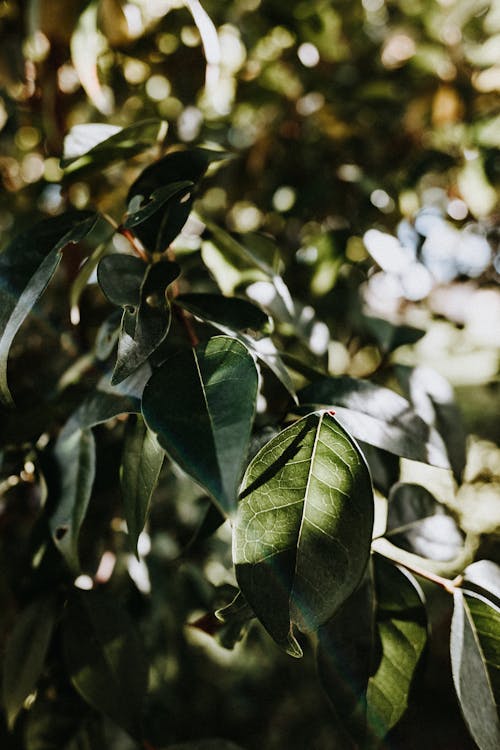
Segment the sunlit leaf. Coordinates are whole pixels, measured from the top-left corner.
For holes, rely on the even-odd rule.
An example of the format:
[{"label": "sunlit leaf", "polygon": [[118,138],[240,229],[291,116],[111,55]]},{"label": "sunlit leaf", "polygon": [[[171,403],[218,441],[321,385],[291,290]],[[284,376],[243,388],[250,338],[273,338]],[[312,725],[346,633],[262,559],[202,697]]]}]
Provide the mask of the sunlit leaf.
[{"label": "sunlit leaf", "polygon": [[3,700],[9,727],[12,728],[26,698],[35,688],[43,668],[57,614],[56,601],[52,595],[35,599],[19,616],[6,644],[3,668]]},{"label": "sunlit leaf", "polygon": [[158,437],[159,443],[180,466],[212,495],[226,514],[235,508],[238,487],[248,447],[255,408],[258,378],[254,360],[245,347],[237,341],[223,336],[217,336],[191,350],[177,354],[170,358],[155,372],[146,386],[143,396],[143,415],[148,426]]},{"label": "sunlit leaf", "polygon": [[109,594],[97,590],[87,591],[74,590],[68,601],[65,617],[63,621],[63,642],[66,665],[75,688],[90,705],[105,714],[135,737],[141,736],[142,710],[147,687],[148,670],[140,636],[136,632],[128,615]]},{"label": "sunlit leaf", "polygon": [[164,458],[164,451],[158,444],[153,434],[149,431],[141,417],[128,419],[124,440],[122,460],[120,474],[120,481],[124,505],[125,518],[127,525],[130,542],[133,551],[137,554],[137,542],[145,524],[152,494],[156,486]]},{"label": "sunlit leaf", "polygon": [[456,589],[454,593],[454,609],[452,621],[450,647],[453,679],[462,712],[469,731],[481,750],[495,750],[500,744],[500,722],[498,709],[500,702],[500,643],[498,635],[500,631],[500,609],[480,595]]},{"label": "sunlit leaf", "polygon": [[44,220],[16,237],[0,255],[0,400],[12,406],[12,399],[7,383],[7,359],[12,342],[19,328],[38,300],[58,267],[61,257],[61,252],[68,244],[80,242],[94,227],[97,217],[95,213],[74,211]]},{"label": "sunlit leaf", "polygon": [[107,41],[103,34],[98,30],[97,20],[98,10],[98,2],[91,2],[81,15],[71,39],[71,58],[81,83],[87,95],[95,106],[103,115],[110,115],[113,105],[109,90],[102,87],[99,76],[98,60],[101,55],[107,48]]},{"label": "sunlit leaf", "polygon": [[447,468],[449,464],[442,442],[436,434],[412,408],[408,401],[393,391],[367,381],[345,376],[323,378],[312,383],[300,391],[299,396],[301,404],[324,406],[334,409],[339,422],[355,437],[374,446],[404,457]]},{"label": "sunlit leaf", "polygon": [[253,459],[245,474],[234,527],[233,555],[238,583],[246,600],[277,643],[292,655],[299,657],[302,653],[293,633],[293,624],[305,632],[314,631],[330,619],[359,583],[368,561],[373,521],[373,498],[368,470],[361,454],[348,435],[329,413],[316,412],[301,419],[273,438]]},{"label": "sunlit leaf", "polygon": [[88,507],[95,475],[95,442],[91,430],[77,429],[69,436],[61,435],[56,444],[54,455],[59,473],[59,478],[55,500],[55,510],[50,519],[50,529],[54,542],[72,571],[76,573],[79,569],[78,544],[79,533]]},{"label": "sunlit leaf", "polygon": [[464,574],[464,587],[482,595],[500,607],[500,565],[490,560],[479,560],[466,567]]},{"label": "sunlit leaf", "polygon": [[380,661],[375,673],[369,680],[367,695],[367,714],[369,731],[376,738],[381,739],[396,725],[407,709],[409,692],[416,668],[421,657],[427,638],[426,617],[422,593],[415,579],[407,572],[379,558],[375,558],[375,575],[377,606],[376,620],[381,646],[381,654]]}]

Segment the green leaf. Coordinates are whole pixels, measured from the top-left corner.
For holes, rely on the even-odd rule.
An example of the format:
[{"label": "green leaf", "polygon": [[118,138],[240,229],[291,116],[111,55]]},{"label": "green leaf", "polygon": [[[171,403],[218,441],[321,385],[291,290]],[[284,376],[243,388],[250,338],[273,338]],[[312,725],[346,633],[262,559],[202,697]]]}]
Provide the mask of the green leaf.
[{"label": "green leaf", "polygon": [[140,301],[140,291],[148,266],[139,258],[131,255],[119,254],[111,254],[104,257],[100,260],[97,271],[98,282],[104,294],[111,303],[118,306],[138,306]]},{"label": "green leaf", "polygon": [[201,219],[209,231],[213,242],[224,254],[231,263],[237,267],[245,266],[258,269],[267,276],[274,278],[275,274],[273,267],[273,263],[275,258],[275,252],[272,252],[272,256],[268,259],[261,258],[261,254],[250,248],[251,243],[243,244],[245,240],[243,236],[243,243],[238,240],[207,217],[202,214]]},{"label": "green leaf", "polygon": [[179,295],[175,299],[175,303],[187,310],[197,317],[219,328],[230,335],[235,331],[241,331],[247,329],[260,331],[264,329],[270,325],[269,317],[260,308],[244,299],[236,298],[228,298],[218,294],[192,293]]},{"label": "green leaf", "polygon": [[464,538],[456,522],[436,500],[430,492],[420,485],[409,483],[398,483],[392,487],[389,497],[386,535],[392,543],[415,554],[434,560],[447,561],[457,558],[463,548]]},{"label": "green leaf", "polygon": [[83,88],[94,106],[104,115],[109,115],[112,110],[112,102],[100,82],[99,78],[98,59],[102,53],[108,49],[107,40],[98,29],[97,17],[98,13],[98,3],[94,1],[90,3],[81,15],[71,38],[71,57],[73,65],[77,73]]},{"label": "green leaf", "polygon": [[32,602],[19,616],[6,644],[3,668],[3,699],[8,725],[11,730],[28,694],[33,692],[43,669],[57,614],[56,599],[50,595]]},{"label": "green leaf", "polygon": [[156,439],[140,416],[136,418],[132,417],[128,419],[124,440],[120,479],[125,515],[130,543],[134,553],[138,555],[137,548],[138,538],[144,527],[152,494],[156,486],[164,458],[164,451],[158,444]]},{"label": "green leaf", "polygon": [[403,569],[395,566],[379,558],[375,558],[375,575],[377,606],[376,619],[381,648],[381,658],[376,672],[369,680],[367,695],[367,713],[369,730],[375,738],[382,739],[397,723],[407,709],[409,692],[415,671],[426,643],[427,635],[426,617],[421,590],[414,578]]},{"label": "green leaf", "polygon": [[222,739],[217,739],[209,739],[171,745],[167,746],[166,750],[242,750],[242,748],[232,742]]},{"label": "green leaf", "polygon": [[299,392],[299,401],[309,407],[313,405],[321,405],[333,408],[340,423],[357,439],[400,456],[449,469],[449,462],[442,442],[436,433],[412,408],[408,401],[393,391],[366,381],[346,376],[320,378]]},{"label": "green leaf", "polygon": [[404,345],[413,344],[420,340],[425,334],[424,330],[404,325],[395,325],[384,319],[375,317],[365,316],[364,322],[368,330],[375,338],[378,342],[382,351],[386,354],[391,352],[397,348]]},{"label": "green leaf", "polygon": [[159,443],[179,466],[209,492],[226,514],[231,512],[236,504],[237,490],[247,452],[257,396],[258,377],[254,360],[242,344],[228,337],[218,336],[188,352],[182,352],[168,359],[152,376],[145,388],[142,403],[143,415],[148,426],[158,437]]},{"label": "green leaf", "polygon": [[148,669],[140,638],[126,612],[107,594],[99,590],[83,591],[74,590],[68,601],[66,615],[63,621],[63,642],[65,661],[73,684],[82,697],[92,706],[109,717],[133,736],[138,738],[141,734],[142,708],[147,689]]},{"label": "green leaf", "polygon": [[108,421],[122,414],[140,412],[140,404],[139,400],[133,397],[109,392],[97,389],[88,395],[68,420],[59,436],[61,441],[68,437],[77,430],[85,430]]},{"label": "green leaf", "polygon": [[187,195],[195,183],[186,180],[172,183],[164,187],[156,189],[150,196],[150,200],[129,215],[123,225],[127,229],[131,229],[141,224],[151,217],[163,207],[169,200],[175,196],[183,197]]},{"label": "green leaf", "polygon": [[293,624],[306,633],[314,631],[329,620],[358,585],[366,567],[369,555],[373,521],[373,497],[368,469],[357,446],[333,417],[325,412],[315,412],[301,419],[280,433],[258,452],[246,471],[234,526],[233,555],[238,583],[245,598],[275,641],[293,656],[301,656],[301,650],[293,634]]},{"label": "green leaf", "polygon": [[78,324],[80,320],[80,314],[79,305],[81,297],[91,278],[96,267],[106,251],[107,247],[107,243],[103,242],[98,245],[81,267],[76,277],[71,285],[69,298],[71,315],[71,320],[74,325]]},{"label": "green leaf", "polygon": [[65,175],[81,176],[83,172],[105,167],[119,160],[130,158],[153,145],[161,138],[166,129],[166,123],[158,119],[148,119],[132,124],[126,128],[98,123],[87,123],[74,126],[69,132],[64,141],[64,151],[60,166],[65,169]]},{"label": "green leaf", "polygon": [[75,691],[66,689],[57,695],[57,701],[48,690],[49,695],[39,694],[34,704],[27,713],[25,722],[24,739],[27,750],[60,750],[75,746],[69,744],[89,718],[90,709]]},{"label": "green leaf", "polygon": [[7,383],[7,359],[12,342],[19,328],[43,292],[59,265],[62,250],[70,243],[78,243],[93,229],[98,216],[90,212],[80,212],[74,211],[44,220],[16,237],[0,255],[0,401],[13,406],[12,398]]},{"label": "green leaf", "polygon": [[500,609],[484,598],[477,594],[456,589],[454,593],[454,609],[452,621],[450,645],[453,680],[465,722],[473,738],[481,750],[496,750],[500,745],[500,721],[498,711],[500,700]]},{"label": "green leaf", "polygon": [[55,446],[54,455],[59,471],[60,481],[55,502],[55,511],[49,521],[51,533],[55,544],[66,561],[72,572],[77,573],[79,569],[78,548],[78,537],[90,500],[95,474],[95,442],[91,430],[82,430],[78,429],[68,436],[62,433]]},{"label": "green leaf", "polygon": [[374,646],[374,596],[371,575],[367,575],[362,583],[346,601],[332,619],[318,630],[317,662],[320,679],[338,718],[348,731],[361,745],[366,732],[366,694],[369,678],[372,672],[372,662]]},{"label": "green leaf", "polygon": [[160,345],[165,339],[170,328],[171,316],[170,306],[167,298],[166,291],[169,284],[176,279],[180,271],[179,266],[175,263],[166,260],[147,266],[140,290],[140,301],[136,310],[127,307],[124,311],[118,346],[117,359],[111,380],[112,386],[122,382],[140,367]]}]

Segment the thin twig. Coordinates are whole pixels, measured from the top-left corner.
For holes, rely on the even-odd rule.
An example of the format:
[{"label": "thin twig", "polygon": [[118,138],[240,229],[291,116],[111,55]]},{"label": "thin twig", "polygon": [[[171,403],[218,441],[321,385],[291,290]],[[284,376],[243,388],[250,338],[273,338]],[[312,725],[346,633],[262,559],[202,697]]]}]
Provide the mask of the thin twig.
[{"label": "thin twig", "polygon": [[460,587],[463,582],[463,576],[459,575],[452,579],[446,578],[430,571],[413,563],[403,561],[399,559],[397,555],[392,555],[388,552],[375,549],[374,551],[381,556],[394,562],[409,571],[438,585],[452,595],[456,588]]}]

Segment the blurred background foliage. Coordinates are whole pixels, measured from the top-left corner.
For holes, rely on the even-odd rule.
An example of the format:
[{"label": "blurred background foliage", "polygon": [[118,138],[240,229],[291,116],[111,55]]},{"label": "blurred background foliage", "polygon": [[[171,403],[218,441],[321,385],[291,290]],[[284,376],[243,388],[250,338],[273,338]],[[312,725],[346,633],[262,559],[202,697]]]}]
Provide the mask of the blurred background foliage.
[{"label": "blurred background foliage", "polygon": [[[236,156],[206,179],[195,209],[233,232],[263,232],[275,236],[280,255],[275,260],[294,299],[293,311],[260,274],[222,253],[203,236],[204,225],[194,216],[175,243],[190,288],[209,292],[216,283],[225,294],[243,292],[278,316],[283,349],[313,368],[319,363],[333,373],[369,377],[397,388],[394,365],[432,367],[452,384],[470,436],[465,482],[456,493],[446,471],[402,465],[402,478],[424,484],[457,514],[464,530],[483,535],[490,559],[499,560],[500,430],[498,420],[500,325],[498,187],[500,176],[500,2],[493,0],[202,0],[31,0],[0,3],[0,226],[3,244],[29,222],[74,208],[97,207],[121,222],[128,186],[144,166],[165,149],[180,143],[221,147]],[[229,600],[232,583],[228,532],[224,527],[212,538],[191,540],[207,509],[191,482],[167,466],[154,502],[149,534],[144,536],[141,563],[128,553],[119,510],[118,471],[122,424],[118,421],[96,429],[99,451],[110,459],[101,467],[83,541],[83,559],[90,575],[115,586],[140,621],[153,662],[149,730],[158,743],[222,734],[250,749],[334,748],[334,723],[316,682],[311,652],[301,664],[281,656],[258,628],[252,628],[244,645],[228,651],[205,632],[211,626],[184,627]],[[10,371],[22,417],[4,417],[0,431],[4,453],[0,523],[2,567],[0,629],[7,629],[17,605],[9,591],[44,494],[29,453],[19,447],[36,437],[40,448],[71,408],[63,401],[47,433],[37,427],[48,417],[40,394],[78,382],[86,367],[85,356],[107,309],[95,286],[78,283],[80,259],[66,256],[53,286],[14,344]],[[435,638],[433,661],[410,711],[387,747],[471,748],[441,664],[448,658]],[[153,117],[168,122],[167,136],[146,154],[94,171],[61,169],[64,137],[75,126],[98,122],[124,127]],[[33,748],[52,748],[34,710],[28,723]],[[67,689],[68,716],[83,712],[92,726],[92,713]],[[128,749],[130,741],[111,728],[100,746]],[[270,411],[281,412],[284,395],[266,392]],[[448,617],[435,593],[437,633]],[[58,714],[51,729],[64,739],[67,722]],[[437,400],[446,387],[437,375],[433,382]],[[4,747],[21,747],[19,737],[7,738]]]}]

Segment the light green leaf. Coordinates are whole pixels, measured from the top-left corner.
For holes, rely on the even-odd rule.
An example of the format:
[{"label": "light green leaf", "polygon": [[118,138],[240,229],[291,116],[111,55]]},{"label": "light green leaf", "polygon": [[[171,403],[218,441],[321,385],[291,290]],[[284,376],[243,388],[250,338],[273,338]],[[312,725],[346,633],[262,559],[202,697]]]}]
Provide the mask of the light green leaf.
[{"label": "light green leaf", "polygon": [[228,337],[218,336],[192,350],[180,353],[168,359],[153,375],[145,387],[142,408],[146,424],[158,437],[159,443],[182,468],[212,495],[224,513],[230,513],[236,504],[237,490],[247,452],[255,409],[258,381],[256,366],[252,357],[241,343]]},{"label": "light green leaf", "polygon": [[63,643],[65,660],[73,684],[82,697],[92,706],[109,717],[136,738],[141,735],[142,708],[147,689],[148,669],[141,640],[128,615],[109,594],[97,590],[85,591],[74,590],[68,601],[66,615],[63,621]]},{"label": "light green leaf", "polygon": [[421,590],[414,578],[403,569],[395,566],[382,559],[375,558],[375,575],[377,606],[376,620],[382,650],[381,659],[376,672],[369,680],[367,695],[367,714],[369,730],[375,738],[382,739],[398,722],[406,710],[408,703],[408,696],[415,670],[423,651],[427,637],[426,617]]},{"label": "light green leaf", "polygon": [[293,656],[301,656],[301,649],[293,634],[293,624],[306,633],[314,631],[330,619],[358,585],[366,567],[369,555],[373,521],[373,497],[368,469],[358,448],[337,421],[327,412],[315,412],[298,421],[277,435],[258,452],[245,473],[234,529],[233,555],[238,583],[245,598],[275,641]]},{"label": "light green leaf", "polygon": [[477,594],[456,589],[454,593],[454,609],[452,621],[450,645],[453,680],[465,722],[472,736],[481,750],[496,750],[500,745],[500,722],[498,709],[500,702],[500,609],[483,597]]},{"label": "light green leaf", "polygon": [[12,342],[18,330],[43,292],[58,267],[61,257],[61,252],[68,244],[80,242],[93,228],[98,216],[90,212],[81,212],[73,211],[43,221],[16,237],[0,255],[0,401],[13,406],[12,398],[7,383],[7,359]]},{"label": "light green leaf", "polygon": [[58,466],[60,480],[56,500],[56,509],[49,522],[51,533],[55,544],[66,561],[72,572],[77,573],[79,569],[78,548],[78,537],[89,503],[95,475],[95,442],[91,430],[82,430],[78,429],[68,436],[62,433],[56,444],[54,456]]},{"label": "light green leaf", "polygon": [[152,494],[156,486],[164,458],[164,451],[158,444],[156,438],[146,426],[141,416],[129,418],[125,433],[122,461],[120,473],[120,480],[129,538],[132,549],[137,554],[137,542],[145,524]]},{"label": "light green leaf", "polygon": [[42,671],[57,615],[56,602],[53,596],[46,596],[32,602],[19,616],[6,644],[3,668],[3,699],[9,728],[12,728],[26,698],[35,688]]}]

